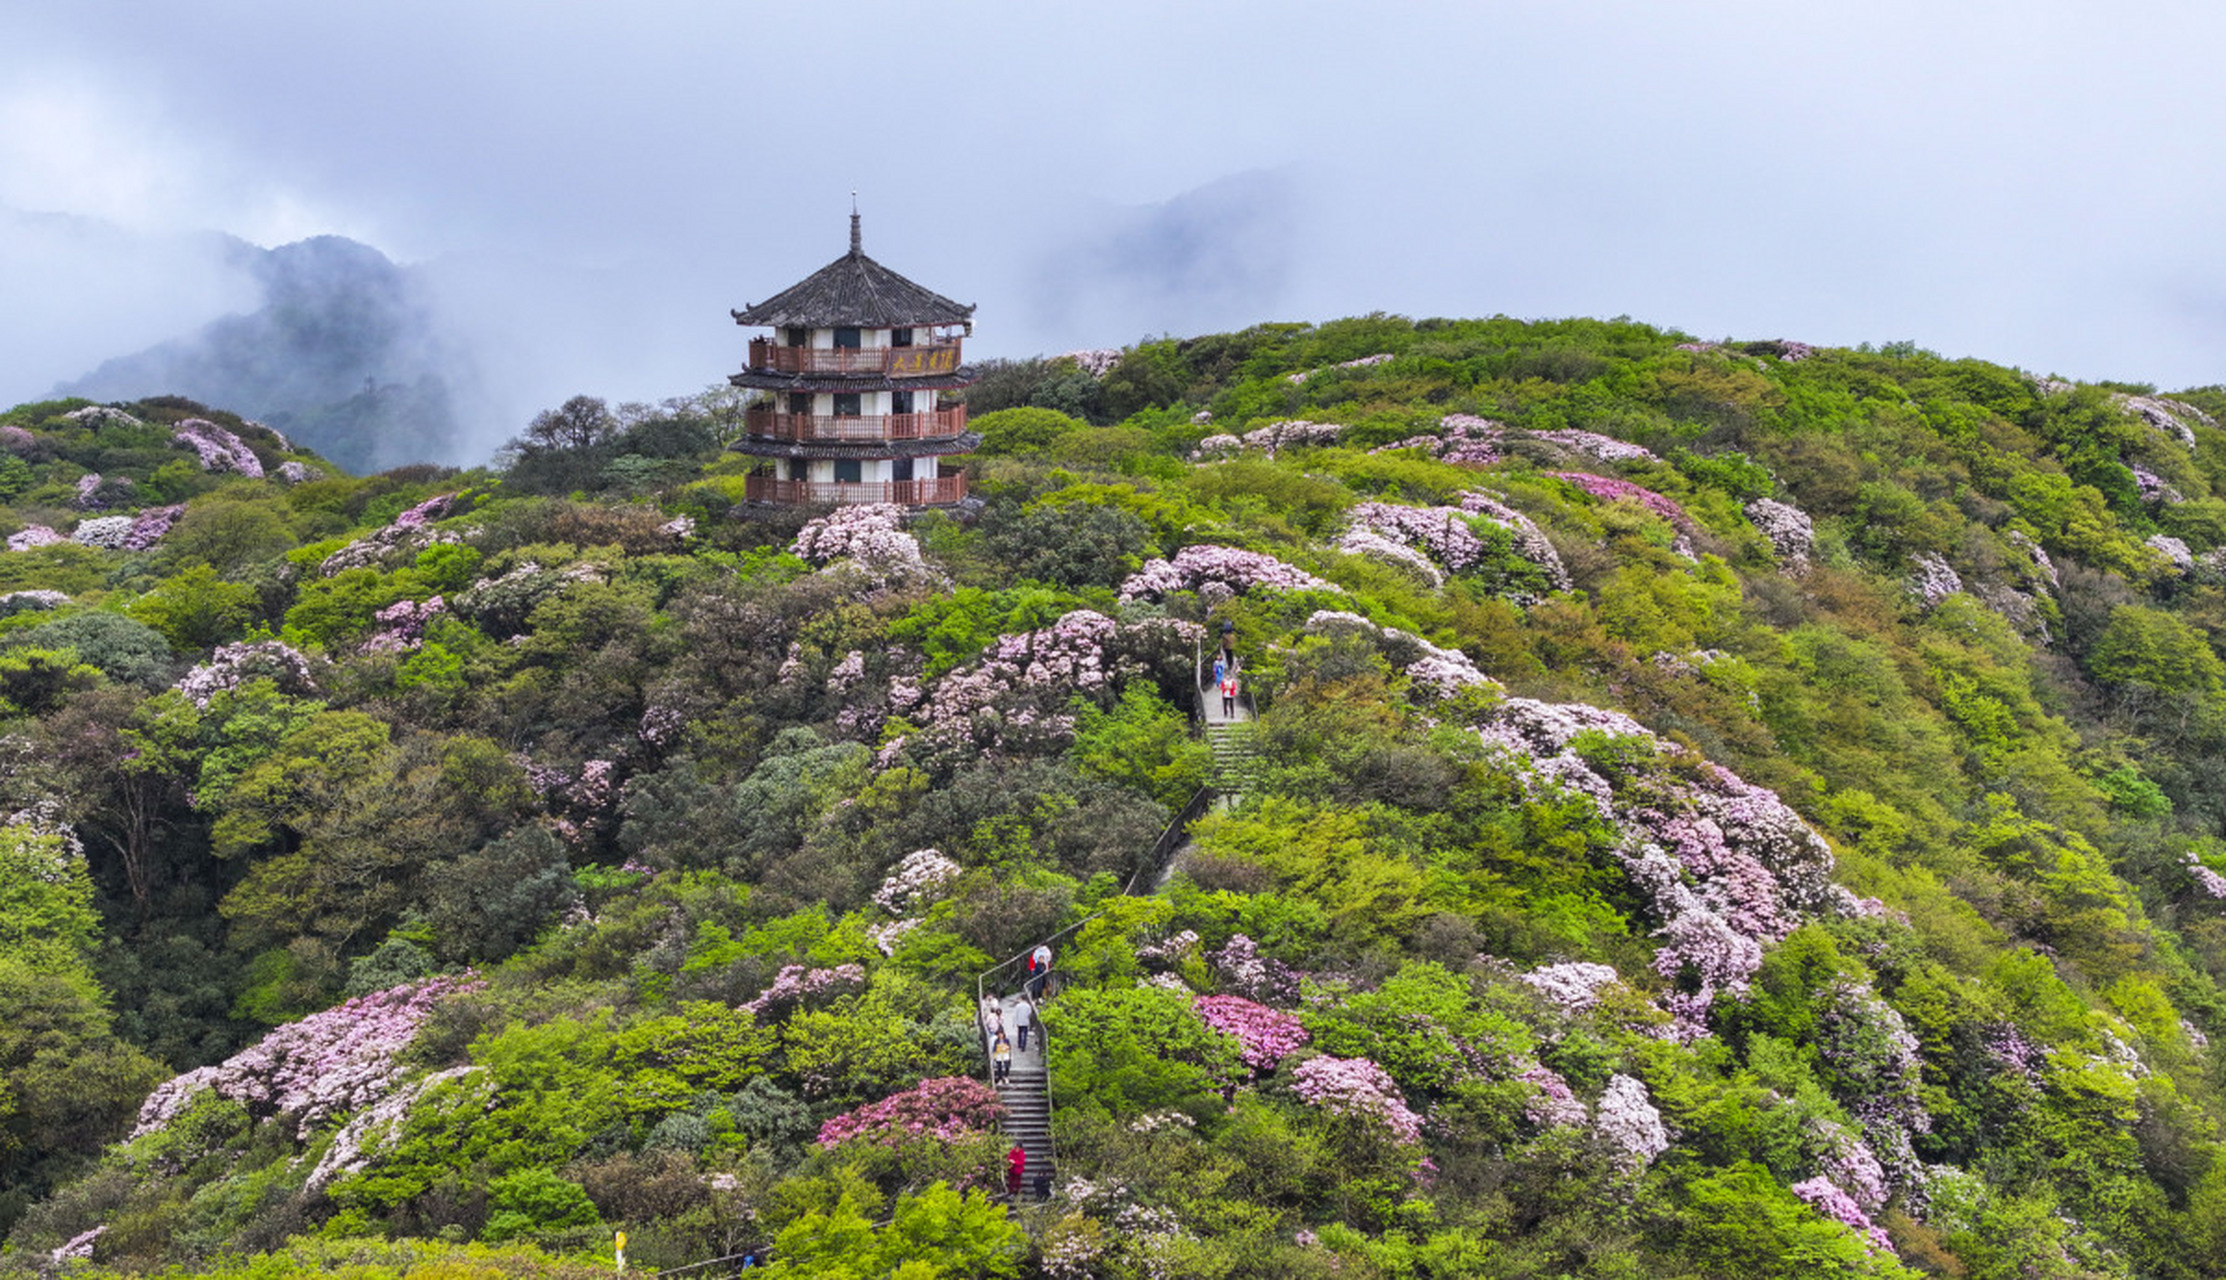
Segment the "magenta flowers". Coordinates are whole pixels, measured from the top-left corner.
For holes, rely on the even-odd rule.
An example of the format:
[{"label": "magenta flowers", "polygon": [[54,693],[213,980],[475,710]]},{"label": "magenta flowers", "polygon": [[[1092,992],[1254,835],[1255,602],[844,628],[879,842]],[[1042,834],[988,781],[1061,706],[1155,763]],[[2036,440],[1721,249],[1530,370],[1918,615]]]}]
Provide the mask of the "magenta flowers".
[{"label": "magenta flowers", "polygon": [[1821,1213],[1853,1229],[1873,1252],[1893,1255],[1894,1251],[1890,1240],[1882,1229],[1873,1224],[1861,1205],[1827,1178],[1816,1177],[1792,1186],[1790,1191]]},{"label": "magenta flowers", "polygon": [[1271,1071],[1286,1057],[1306,1043],[1310,1037],[1296,1016],[1278,1011],[1239,996],[1227,995],[1211,995],[1198,998],[1192,1006],[1202,1021],[1211,1029],[1231,1036],[1239,1042],[1241,1059],[1256,1072]]},{"label": "magenta flowers", "polygon": [[895,1147],[920,1138],[951,1142],[987,1132],[1004,1117],[1004,1108],[995,1090],[984,1082],[967,1077],[941,1077],[924,1080],[915,1087],[829,1119],[821,1126],[815,1142],[824,1150],[855,1139]]},{"label": "magenta flowers", "polygon": [[1604,501],[1629,501],[1637,503],[1665,520],[1681,532],[1691,533],[1696,525],[1675,501],[1646,488],[1620,479],[1579,472],[1548,472],[1550,476],[1566,481],[1597,499]]}]

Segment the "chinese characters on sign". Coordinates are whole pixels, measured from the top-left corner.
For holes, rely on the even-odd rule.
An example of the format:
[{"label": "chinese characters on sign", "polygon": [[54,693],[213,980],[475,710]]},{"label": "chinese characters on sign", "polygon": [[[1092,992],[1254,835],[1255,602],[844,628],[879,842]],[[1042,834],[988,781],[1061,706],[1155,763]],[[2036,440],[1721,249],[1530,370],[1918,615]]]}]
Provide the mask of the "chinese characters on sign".
[{"label": "chinese characters on sign", "polygon": [[889,376],[905,376],[951,372],[959,366],[959,348],[955,345],[911,348],[892,348],[885,371]]}]

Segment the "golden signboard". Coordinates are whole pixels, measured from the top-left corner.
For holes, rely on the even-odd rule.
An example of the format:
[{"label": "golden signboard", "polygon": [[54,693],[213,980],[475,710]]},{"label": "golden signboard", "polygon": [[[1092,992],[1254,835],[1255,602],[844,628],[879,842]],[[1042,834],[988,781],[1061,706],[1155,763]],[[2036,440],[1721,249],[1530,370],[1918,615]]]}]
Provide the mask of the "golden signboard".
[{"label": "golden signboard", "polygon": [[884,371],[891,376],[910,376],[952,372],[959,365],[959,348],[955,345],[943,346],[908,348],[892,348]]}]

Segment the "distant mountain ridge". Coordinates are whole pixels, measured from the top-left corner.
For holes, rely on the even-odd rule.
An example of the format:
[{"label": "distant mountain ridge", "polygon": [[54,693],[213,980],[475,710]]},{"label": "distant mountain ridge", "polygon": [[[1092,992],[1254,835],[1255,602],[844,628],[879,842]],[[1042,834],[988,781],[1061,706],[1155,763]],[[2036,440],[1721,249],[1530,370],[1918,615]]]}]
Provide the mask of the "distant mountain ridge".
[{"label": "distant mountain ridge", "polygon": [[59,385],[55,393],[109,401],[169,393],[239,408],[356,473],[414,462],[453,461],[460,435],[452,395],[457,352],[437,335],[421,280],[373,247],[329,234],[266,250],[237,240],[231,246],[239,266],[263,286],[263,305],[252,313],[222,317],[189,335],[104,362],[85,376]]}]

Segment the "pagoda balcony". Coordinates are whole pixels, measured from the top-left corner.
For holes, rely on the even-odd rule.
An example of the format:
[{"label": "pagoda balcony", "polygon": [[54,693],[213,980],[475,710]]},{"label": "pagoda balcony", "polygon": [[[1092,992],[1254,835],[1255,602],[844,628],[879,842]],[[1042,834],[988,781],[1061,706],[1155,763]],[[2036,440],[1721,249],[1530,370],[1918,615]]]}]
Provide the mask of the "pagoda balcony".
[{"label": "pagoda balcony", "polygon": [[760,404],[746,411],[745,430],[752,437],[801,443],[818,442],[851,443],[948,439],[964,434],[968,413],[962,405],[918,413],[843,416],[784,412]]},{"label": "pagoda balcony", "polygon": [[745,495],[748,501],[795,505],[846,505],[884,503],[919,506],[956,504],[967,497],[967,477],[962,473],[907,481],[869,482],[830,482],[786,480],[757,475],[746,476]]},{"label": "pagoda balcony", "polygon": [[841,376],[862,375],[893,377],[925,376],[955,372],[961,365],[961,342],[956,339],[928,345],[876,348],[826,348],[781,346],[760,337],[750,341],[748,367],[753,371],[797,375]]}]

